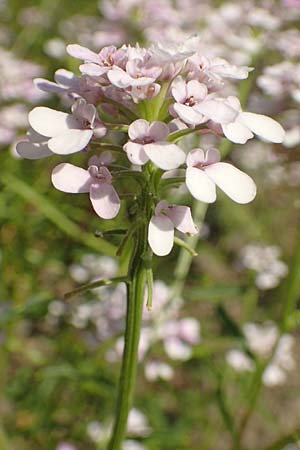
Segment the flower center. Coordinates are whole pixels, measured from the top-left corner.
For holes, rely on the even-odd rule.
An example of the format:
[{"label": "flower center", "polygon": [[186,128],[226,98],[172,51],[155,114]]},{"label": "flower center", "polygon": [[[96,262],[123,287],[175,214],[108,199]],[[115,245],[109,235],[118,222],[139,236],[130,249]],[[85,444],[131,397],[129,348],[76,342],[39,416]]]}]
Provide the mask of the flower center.
[{"label": "flower center", "polygon": [[109,55],[107,59],[105,61],[104,59],[103,65],[107,67],[110,67],[114,65],[114,61],[112,55]]},{"label": "flower center", "polygon": [[184,103],[185,105],[191,107],[195,105],[196,103],[194,97],[195,96],[191,96],[187,98]]},{"label": "flower center", "polygon": [[142,144],[149,144],[155,142],[153,138],[149,136],[145,136],[142,141]]}]

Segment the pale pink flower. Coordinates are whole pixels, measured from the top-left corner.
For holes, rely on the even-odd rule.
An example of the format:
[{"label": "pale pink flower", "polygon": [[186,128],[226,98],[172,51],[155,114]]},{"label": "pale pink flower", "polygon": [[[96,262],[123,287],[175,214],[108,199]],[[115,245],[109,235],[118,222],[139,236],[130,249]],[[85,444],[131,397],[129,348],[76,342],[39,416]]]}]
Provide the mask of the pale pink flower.
[{"label": "pale pink flower", "polygon": [[161,63],[166,63],[183,61],[195,54],[199,47],[200,43],[200,35],[191,36],[183,42],[179,43],[161,42],[157,43],[150,48],[153,54],[155,59]]},{"label": "pale pink flower", "polygon": [[129,159],[133,164],[142,165],[151,160],[155,165],[164,170],[168,170],[177,168],[184,163],[185,157],[185,153],[175,144],[168,142],[166,142],[169,132],[168,126],[162,122],[157,121],[150,123],[143,119],[138,119],[129,126],[128,133],[130,139],[123,147],[126,152]]},{"label": "pale pink flower", "polygon": [[173,246],[174,238],[174,228],[175,228],[183,233],[194,234],[198,234],[198,229],[193,221],[190,208],[186,206],[180,206],[170,205],[165,201],[160,201],[155,208],[155,212],[150,221],[148,228],[148,241],[151,248],[154,253],[159,256],[169,255]]},{"label": "pale pink flower", "polygon": [[150,361],[145,364],[145,377],[146,377],[148,381],[155,381],[159,379],[165,380],[168,381],[173,378],[174,374],[174,371],[171,366],[163,362],[152,360],[154,361]]},{"label": "pale pink flower", "polygon": [[161,86],[157,83],[151,83],[153,84],[142,86],[138,86],[132,87],[128,90],[128,94],[129,92],[132,99],[133,99],[134,103],[138,103],[139,101],[154,98],[160,91]]},{"label": "pale pink flower", "polygon": [[34,79],[34,83],[41,91],[68,95],[72,99],[76,99],[80,97],[84,98],[89,103],[97,105],[103,97],[103,90],[96,81],[89,77],[85,76],[77,77],[74,73],[64,69],[60,69],[56,71],[54,76],[55,82],[50,81],[42,78],[38,78]]},{"label": "pale pink flower", "polygon": [[218,150],[212,148],[205,152],[199,148],[191,151],[187,157],[186,182],[187,187],[194,198],[207,203],[213,203],[216,199],[216,185],[227,195],[233,200],[238,203],[247,203],[253,200],[256,194],[256,186],[252,179],[246,174],[228,163],[220,162],[220,154]]},{"label": "pale pink flower", "polygon": [[240,67],[231,64],[224,59],[217,57],[210,59],[204,56],[197,54],[188,59],[188,63],[187,67],[188,71],[188,79],[195,79],[206,85],[211,90],[218,90],[224,86],[223,78],[242,79],[246,79],[249,73],[253,68],[245,66]]},{"label": "pale pink flower", "polygon": [[198,112],[201,113],[214,122],[221,125],[224,134],[231,142],[243,144],[246,143],[249,139],[253,138],[255,134],[267,141],[278,143],[282,143],[285,132],[279,123],[265,115],[242,111],[239,99],[236,97],[230,96],[227,99],[219,98],[210,99],[198,105],[197,108]]},{"label": "pale pink flower", "polygon": [[147,86],[153,84],[160,75],[162,71],[161,67],[157,65],[153,65],[150,60],[135,58],[128,61],[126,65],[126,71],[119,67],[115,67],[109,71],[107,75],[110,82],[115,86],[122,89],[130,87],[134,87]]},{"label": "pale pink flower", "polygon": [[27,131],[26,136],[27,140],[22,140],[16,144],[16,150],[19,155],[23,158],[32,160],[39,159],[54,155],[54,153],[49,149],[48,144],[48,138],[39,134],[31,128]]},{"label": "pale pink flower", "polygon": [[105,136],[106,128],[100,120],[97,113],[95,106],[91,104],[87,104],[84,99],[78,99],[72,107],[72,115],[45,107],[38,107],[33,109],[29,114],[29,122],[34,131],[43,136],[50,138],[47,143],[50,150],[54,153],[64,155],[82,151],[88,144],[94,135],[97,138]]},{"label": "pale pink flower", "polygon": [[62,442],[57,446],[56,450],[76,450],[76,447],[71,444],[67,442]]},{"label": "pale pink flower", "polygon": [[68,163],[62,163],[55,167],[52,173],[52,184],[59,190],[69,193],[89,193],[91,202],[94,209],[98,216],[104,219],[112,219],[118,214],[120,207],[120,200],[118,195],[112,184],[112,176],[107,168],[98,160],[92,159],[89,161],[90,167],[86,170]]},{"label": "pale pink flower", "polygon": [[207,120],[203,113],[199,112],[198,109],[199,104],[203,102],[207,95],[208,91],[206,85],[201,83],[196,80],[191,80],[187,83],[180,78],[175,80],[172,86],[172,94],[176,102],[170,107],[170,113],[174,116],[178,116],[181,120],[190,125],[197,125],[207,121]]},{"label": "pale pink flower", "polygon": [[300,0],[283,0],[283,5],[289,8],[300,8]]},{"label": "pale pink flower", "polygon": [[85,63],[79,67],[80,71],[85,74],[96,77],[105,75],[114,67],[116,66],[124,68],[127,60],[127,54],[125,49],[118,49],[114,46],[110,46],[104,47],[98,54],[92,51],[85,47],[76,44],[72,44],[67,46],[67,52],[72,56],[76,58],[84,61]]}]

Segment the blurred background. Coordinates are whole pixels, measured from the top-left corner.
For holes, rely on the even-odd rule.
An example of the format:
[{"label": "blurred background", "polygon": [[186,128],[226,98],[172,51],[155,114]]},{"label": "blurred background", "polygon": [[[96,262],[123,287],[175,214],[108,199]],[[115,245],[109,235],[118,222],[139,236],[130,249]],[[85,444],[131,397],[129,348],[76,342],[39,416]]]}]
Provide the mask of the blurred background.
[{"label": "blurred background", "polygon": [[[270,115],[281,123],[287,131],[283,144],[273,145],[254,140],[243,146],[221,141],[220,148],[226,158],[253,177],[258,187],[258,196],[251,205],[236,205],[219,192],[218,201],[207,209],[202,204],[192,205],[201,228],[199,239],[193,240],[199,255],[192,260],[175,249],[170,257],[156,258],[153,310],[145,313],[140,350],[140,364],[136,398],[130,416],[125,450],[239,450],[295,450],[300,448],[299,337],[300,312],[298,303],[300,291],[300,146],[300,1],[267,1],[127,0],[105,1],[63,0],[0,0],[0,225],[0,268],[0,450],[99,450],[104,448],[111,422],[123,344],[124,314],[124,287],[101,288],[65,301],[62,294],[85,282],[112,276],[120,270],[113,245],[106,245],[94,236],[96,231],[125,224],[125,214],[108,225],[93,213],[85,196],[69,196],[53,189],[50,182],[51,169],[60,161],[59,157],[36,161],[22,160],[15,151],[16,142],[26,133],[28,111],[38,104],[63,109],[59,99],[37,90],[31,80],[37,77],[53,78],[54,71],[62,67],[78,73],[78,62],[66,54],[65,46],[77,42],[98,52],[104,45],[141,44],[167,40],[184,41],[190,34],[201,33],[204,54],[223,57],[232,63],[256,67],[247,80],[228,86],[228,92],[237,92],[247,110]],[[191,198],[180,188],[169,195],[174,203],[189,204]],[[190,149],[199,143],[186,138],[183,145]],[[203,138],[201,146],[212,143]]]}]

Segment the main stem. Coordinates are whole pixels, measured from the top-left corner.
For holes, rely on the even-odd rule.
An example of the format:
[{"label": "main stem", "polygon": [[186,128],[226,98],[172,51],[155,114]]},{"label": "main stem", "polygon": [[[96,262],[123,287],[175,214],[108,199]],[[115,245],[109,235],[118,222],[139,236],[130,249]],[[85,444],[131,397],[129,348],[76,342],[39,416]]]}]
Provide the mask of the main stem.
[{"label": "main stem", "polygon": [[141,327],[146,277],[146,266],[142,256],[145,250],[145,230],[141,230],[136,237],[134,254],[130,271],[130,280],[127,284],[127,306],[125,336],[125,341],[121,371],[120,375],[116,407],[115,420],[111,437],[107,450],[120,450],[126,431],[128,415],[132,404],[138,363],[138,347]]}]

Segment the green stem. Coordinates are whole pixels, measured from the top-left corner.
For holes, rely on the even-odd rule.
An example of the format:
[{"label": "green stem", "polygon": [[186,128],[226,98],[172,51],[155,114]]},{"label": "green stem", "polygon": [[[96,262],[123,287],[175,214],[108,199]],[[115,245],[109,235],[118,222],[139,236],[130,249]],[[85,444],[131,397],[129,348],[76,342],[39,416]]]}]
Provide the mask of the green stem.
[{"label": "green stem", "polygon": [[284,284],[282,291],[285,290],[285,301],[283,317],[281,331],[285,332],[289,329],[291,316],[295,310],[298,300],[300,296],[300,238],[300,231],[296,237],[295,250],[290,268],[290,274],[288,278]]},{"label": "green stem", "polygon": [[146,276],[146,270],[142,259],[137,254],[138,258],[136,265],[133,269],[131,278],[131,282],[127,284],[127,310],[126,319],[125,342],[121,372],[120,376],[116,409],[115,420],[113,429],[111,439],[106,450],[120,450],[123,440],[125,436],[128,416],[132,403],[137,370],[138,358],[138,348],[142,318],[142,313],[144,301],[145,282]]},{"label": "green stem", "polygon": [[[297,428],[290,433],[268,446],[263,449],[264,450],[281,450],[287,446],[288,444],[295,443],[295,445],[300,438],[300,428]],[[298,447],[294,447],[299,449],[299,444],[298,443]]]},{"label": "green stem", "polygon": [[109,286],[123,282],[127,282],[128,281],[127,277],[119,276],[121,277],[116,277],[111,279],[101,280],[95,281],[91,283],[83,285],[65,294],[63,298],[68,299],[74,296],[87,291],[90,290],[103,286]]}]

